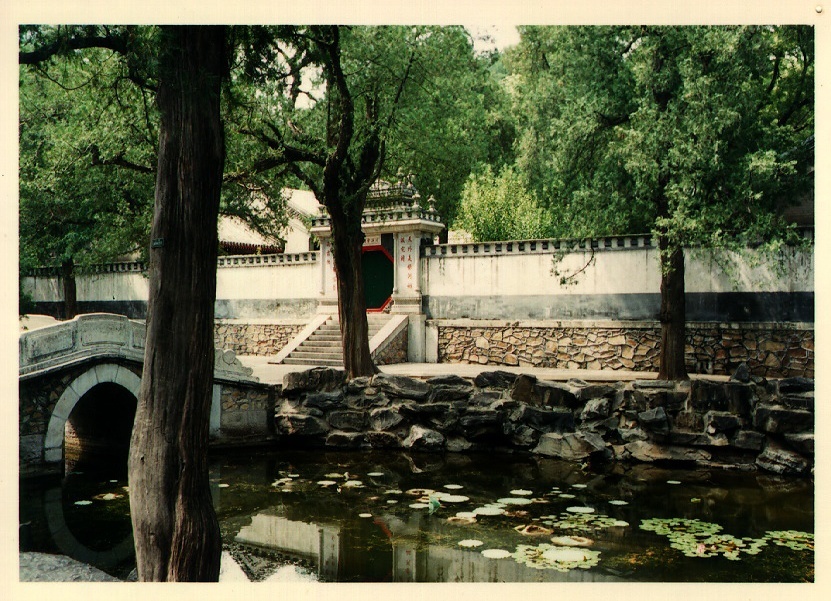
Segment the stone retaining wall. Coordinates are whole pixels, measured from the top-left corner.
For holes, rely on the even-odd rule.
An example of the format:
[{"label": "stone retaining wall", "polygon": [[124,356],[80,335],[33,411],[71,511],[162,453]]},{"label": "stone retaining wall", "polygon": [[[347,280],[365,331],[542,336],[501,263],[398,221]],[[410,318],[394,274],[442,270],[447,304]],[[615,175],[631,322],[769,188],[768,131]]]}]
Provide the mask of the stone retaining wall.
[{"label": "stone retaining wall", "polygon": [[276,355],[293,338],[304,328],[306,323],[236,323],[217,321],[215,325],[215,347],[217,348],[233,350],[237,355],[252,355],[263,356]]},{"label": "stone retaining wall", "polygon": [[813,381],[802,377],[773,381],[751,376],[744,365],[729,382],[698,380],[677,383],[651,380],[596,384],[573,379],[566,383],[542,381],[533,376],[501,372],[483,372],[473,381],[452,375],[423,380],[385,374],[346,380],[344,372],[324,367],[286,375],[273,423],[278,442],[285,445],[355,449],[380,448],[432,451],[524,451],[551,457],[597,464],[614,460],[762,471],[784,474],[811,474],[814,463],[814,404]]},{"label": "stone retaining wall", "polygon": [[[440,363],[467,363],[489,365],[529,366],[568,369],[622,369],[636,371],[658,371],[659,349],[661,337],[659,324],[645,323],[584,326],[565,324],[559,326],[510,324],[443,324],[438,320],[438,359]],[[686,362],[690,373],[729,375],[742,363],[746,363],[753,375],[768,377],[814,377],[814,329],[794,324],[688,324]]]}]

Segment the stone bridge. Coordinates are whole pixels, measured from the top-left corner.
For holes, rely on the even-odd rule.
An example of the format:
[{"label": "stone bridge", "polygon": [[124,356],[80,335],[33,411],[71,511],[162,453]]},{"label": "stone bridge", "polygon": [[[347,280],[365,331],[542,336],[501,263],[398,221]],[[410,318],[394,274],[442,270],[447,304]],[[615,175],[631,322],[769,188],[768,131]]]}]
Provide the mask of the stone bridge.
[{"label": "stone bridge", "polygon": [[[21,472],[45,467],[62,465],[70,446],[93,448],[121,450],[126,456],[140,386],[144,355],[145,323],[114,314],[84,314],[72,320],[21,334],[19,340],[19,442]],[[260,383],[249,368],[243,366],[232,351],[216,350],[211,421],[211,442],[218,443],[254,437],[261,439],[268,436],[269,411],[273,414],[274,388]]]}]

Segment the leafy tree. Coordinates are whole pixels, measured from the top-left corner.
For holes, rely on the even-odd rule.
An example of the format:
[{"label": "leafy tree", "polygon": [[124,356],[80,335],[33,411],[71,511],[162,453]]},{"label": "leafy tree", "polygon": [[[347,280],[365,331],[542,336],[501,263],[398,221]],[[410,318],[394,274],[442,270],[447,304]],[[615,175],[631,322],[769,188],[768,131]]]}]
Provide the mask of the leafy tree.
[{"label": "leafy tree", "polygon": [[802,26],[764,27],[530,27],[521,29],[521,42],[508,58],[521,132],[517,159],[531,186],[550,209],[565,236],[586,236],[651,231],[659,242],[662,274],[660,319],[662,327],[660,378],[684,379],[684,247],[698,246],[735,248],[762,243],[775,245],[795,237],[781,219],[782,198],[793,197],[810,184],[813,118],[813,29]]},{"label": "leafy tree", "polygon": [[270,31],[280,43],[272,46],[272,59],[261,63],[244,65],[235,100],[237,131],[256,141],[249,174],[271,174],[274,181],[299,182],[313,191],[330,215],[345,369],[350,377],[375,373],[369,352],[360,257],[362,246],[361,218],[370,187],[379,177],[403,168],[421,168],[419,186],[425,194],[458,186],[473,166],[487,155],[476,149],[489,133],[469,126],[487,115],[482,89],[496,95],[496,88],[488,88],[485,66],[474,57],[469,37],[461,27],[354,27],[316,26],[268,28],[248,32],[252,44],[267,40]]},{"label": "leafy tree", "polygon": [[553,229],[548,212],[540,206],[534,195],[525,188],[524,178],[511,167],[505,167],[498,175],[494,175],[488,164],[482,173],[471,175],[464,187],[459,211],[454,226],[470,233],[475,241],[511,240],[545,238],[550,236]]}]

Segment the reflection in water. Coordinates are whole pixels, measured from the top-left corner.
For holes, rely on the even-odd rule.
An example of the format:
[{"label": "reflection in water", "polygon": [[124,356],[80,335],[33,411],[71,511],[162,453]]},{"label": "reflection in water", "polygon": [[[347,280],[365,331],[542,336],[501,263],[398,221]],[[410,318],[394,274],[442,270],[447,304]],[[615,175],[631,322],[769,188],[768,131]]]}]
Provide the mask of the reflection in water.
[{"label": "reflection in water", "polygon": [[[365,453],[299,452],[282,451],[253,456],[249,454],[217,458],[211,465],[212,491],[225,545],[226,575],[235,569],[238,576],[257,581],[291,578],[362,582],[713,581],[813,581],[813,481],[721,472],[667,470],[648,466],[617,466],[604,473],[586,473],[576,464],[531,457],[447,456]],[[127,544],[116,518],[130,526],[126,499],[104,503],[102,492],[121,488],[99,476],[73,475],[67,478],[60,497],[52,490],[41,508],[21,507],[21,522],[32,521],[33,549],[64,552],[96,565],[121,563]],[[665,536],[663,529],[677,523],[690,530],[682,538]],[[65,526],[52,527],[58,506],[63,509]],[[58,533],[57,539],[37,543],[38,533],[48,536],[50,530]],[[745,544],[755,552],[734,553],[732,547]],[[75,502],[92,498],[90,505],[77,506]],[[65,540],[79,543],[71,551]],[[772,544],[751,543],[763,539]]]}]

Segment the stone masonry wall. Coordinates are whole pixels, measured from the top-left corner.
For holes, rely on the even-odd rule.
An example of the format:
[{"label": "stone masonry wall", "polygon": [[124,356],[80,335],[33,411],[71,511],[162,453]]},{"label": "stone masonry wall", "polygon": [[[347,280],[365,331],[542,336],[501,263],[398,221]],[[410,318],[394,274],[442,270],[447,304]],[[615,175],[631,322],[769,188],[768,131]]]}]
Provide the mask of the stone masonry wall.
[{"label": "stone masonry wall", "polygon": [[803,377],[769,381],[751,374],[743,365],[729,382],[699,379],[680,383],[654,380],[604,383],[542,381],[530,375],[500,371],[480,373],[473,381],[453,375],[422,380],[380,373],[347,381],[344,372],[325,367],[286,374],[273,422],[278,445],[352,449],[402,449],[433,452],[485,451],[524,452],[582,462],[590,467],[613,461],[635,462],[806,475],[814,473],[814,381]]},{"label": "stone masonry wall", "polygon": [[375,355],[375,361],[376,365],[389,365],[393,364],[406,363],[408,358],[408,329],[404,328],[388,345]]},{"label": "stone masonry wall", "polygon": [[[622,369],[634,371],[657,371],[661,336],[659,325],[648,325],[609,327],[587,327],[571,326],[559,327],[511,325],[443,325],[438,322],[438,357],[440,363],[466,363],[488,365],[528,366],[567,369]],[[814,329],[801,329],[786,325],[747,324],[740,327],[732,324],[687,324],[686,364],[689,372],[728,376],[742,363],[746,363],[752,375],[770,377],[814,377]]]},{"label": "stone masonry wall", "polygon": [[263,356],[276,355],[293,338],[304,328],[304,324],[274,324],[238,323],[216,322],[215,327],[215,348],[232,350],[238,355],[248,355]]}]

